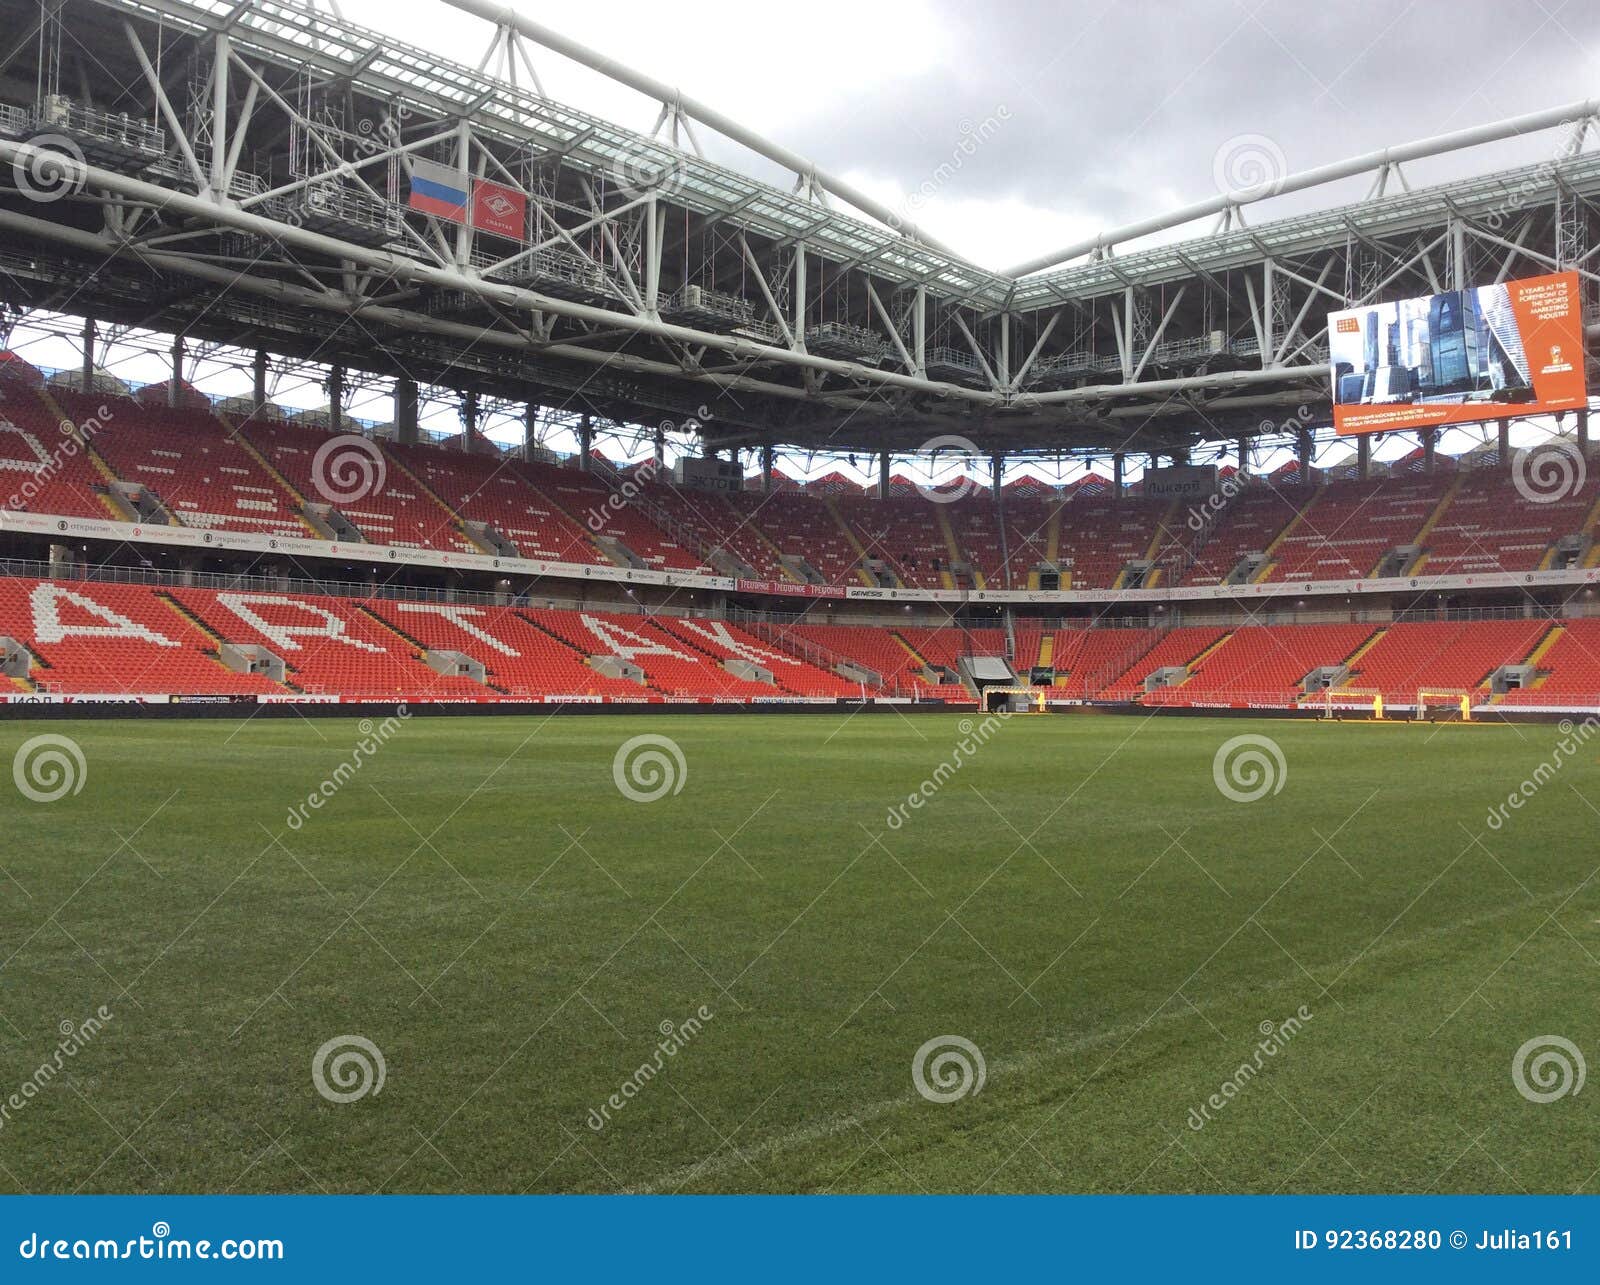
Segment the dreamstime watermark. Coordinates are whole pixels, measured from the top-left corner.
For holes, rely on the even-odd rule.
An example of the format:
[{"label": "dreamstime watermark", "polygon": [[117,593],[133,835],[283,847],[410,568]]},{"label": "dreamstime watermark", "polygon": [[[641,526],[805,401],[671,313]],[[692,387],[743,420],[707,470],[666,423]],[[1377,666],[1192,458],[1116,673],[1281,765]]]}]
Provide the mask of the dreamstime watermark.
[{"label": "dreamstime watermark", "polygon": [[26,141],[32,150],[26,157],[19,155],[14,158],[12,167],[14,184],[24,197],[36,203],[49,204],[84,191],[87,179],[87,165],[83,151],[72,138],[58,134],[40,134]]},{"label": "dreamstime watermark", "polygon": [[150,1260],[167,1262],[180,1261],[282,1261],[285,1256],[285,1243],[279,1238],[225,1238],[217,1242],[207,1239],[172,1238],[170,1224],[160,1219],[152,1224],[149,1235],[120,1239],[102,1236],[66,1238],[34,1231],[19,1243],[18,1254],[22,1260],[57,1261],[113,1261]]},{"label": "dreamstime watermark", "polygon": [[681,749],[672,738],[655,734],[640,734],[623,743],[614,755],[612,769],[614,783],[623,796],[636,803],[651,803],[667,796],[681,794],[687,780],[687,762]]},{"label": "dreamstime watermark", "polygon": [[641,139],[627,144],[611,158],[605,169],[616,191],[630,200],[653,195],[659,197],[671,195],[683,185],[686,176],[687,158],[681,150],[660,141]]},{"label": "dreamstime watermark", "polygon": [[1555,1035],[1541,1035],[1528,1040],[1517,1049],[1512,1059],[1511,1078],[1519,1094],[1530,1102],[1547,1104],[1568,1096],[1576,1096],[1582,1089],[1586,1076],[1586,1062],[1580,1049],[1571,1040]]},{"label": "dreamstime watermark", "polygon": [[[656,481],[665,468],[662,460],[653,458],[643,462],[600,504],[591,508],[585,516],[585,523],[591,532],[599,533],[604,530],[610,517],[621,511],[641,495],[645,486]],[[697,431],[714,417],[708,406],[701,404],[694,415],[688,417],[680,423],[669,420],[662,421],[659,426],[661,436],[680,431],[691,433]]]},{"label": "dreamstime watermark", "polygon": [[319,446],[312,460],[311,475],[312,486],[324,501],[335,506],[362,500],[382,492],[386,484],[387,464],[382,450],[375,442],[358,434],[339,434],[328,439]]},{"label": "dreamstime watermark", "polygon": [[598,1108],[591,1108],[586,1119],[587,1126],[596,1133],[601,1132],[611,1120],[613,1115],[622,1111],[651,1081],[664,1072],[667,1063],[699,1035],[714,1016],[714,1011],[703,1003],[692,1015],[679,1024],[665,1019],[657,1026],[662,1038],[655,1046],[652,1056],[638,1066]]},{"label": "dreamstime watermark", "polygon": [[617,490],[608,495],[602,503],[590,508],[585,517],[585,525],[594,533],[601,533],[608,524],[610,518],[624,509],[639,495],[645,485],[655,480],[662,467],[656,460],[652,459],[643,463],[621,482]]},{"label": "dreamstime watermark", "polygon": [[[973,492],[979,484],[973,473],[982,458],[981,451],[972,440],[958,435],[940,435],[925,441],[917,450],[917,456],[927,458],[929,482],[916,484],[917,493],[928,502],[943,504],[957,502]],[[942,459],[948,460],[955,471],[954,481],[948,487],[936,480]]]},{"label": "dreamstime watermark", "polygon": [[949,1104],[969,1096],[976,1096],[986,1084],[987,1069],[984,1057],[979,1047],[970,1040],[958,1035],[941,1035],[928,1040],[916,1050],[911,1063],[912,1082],[918,1094],[928,1101],[938,1104]]},{"label": "dreamstime watermark", "polygon": [[1539,792],[1600,729],[1600,716],[1590,715],[1580,724],[1575,724],[1569,719],[1562,719],[1558,726],[1562,739],[1558,741],[1550,757],[1544,760],[1508,794],[1504,802],[1494,804],[1489,808],[1486,823],[1490,830],[1499,831],[1509,821],[1511,812],[1518,811]]},{"label": "dreamstime watermark", "polygon": [[288,811],[286,823],[290,830],[298,832],[309,819],[312,812],[320,811],[404,725],[412,716],[407,705],[397,706],[396,713],[375,724],[371,719],[364,719],[357,725],[360,736],[350,755],[301,802],[294,803]]},{"label": "dreamstime watermark", "polygon": [[1559,149],[1556,155],[1542,159],[1517,179],[1496,206],[1476,216],[1476,220],[1492,231],[1499,231],[1510,221],[1530,206],[1542,206],[1550,203],[1552,187],[1558,184],[1562,165],[1575,159],[1576,149],[1572,146],[1574,133],[1586,129],[1590,122],[1581,118],[1557,122],[1556,128],[1559,140]]},{"label": "dreamstime watermark", "polygon": [[369,1095],[376,1096],[381,1092],[386,1078],[386,1060],[377,1045],[364,1036],[349,1034],[336,1036],[322,1044],[313,1055],[311,1067],[312,1082],[318,1094],[328,1101],[338,1104],[351,1104]]},{"label": "dreamstime watermark", "polygon": [[968,161],[975,157],[979,150],[999,133],[1005,123],[1011,120],[1012,114],[1007,105],[1000,103],[992,113],[976,124],[969,118],[964,118],[959,122],[957,143],[946,160],[942,161],[916,189],[907,195],[905,204],[909,211],[917,211],[937,196],[940,191],[960,174]]},{"label": "dreamstime watermark", "polygon": [[1525,501],[1540,505],[1559,502],[1577,495],[1585,486],[1587,475],[1587,460],[1574,442],[1558,440],[1519,449],[1513,453],[1511,464],[1513,486]]},{"label": "dreamstime watermark", "polygon": [[43,443],[21,427],[0,418],[0,432],[18,437],[34,456],[32,460],[8,457],[0,459],[0,471],[20,472],[28,476],[6,500],[5,508],[12,511],[23,511],[51,483],[61,474],[67,463],[86,451],[90,440],[114,420],[114,413],[108,405],[101,404],[94,415],[75,425],[72,421],[64,419],[57,426],[61,439],[51,450],[46,451]]},{"label": "dreamstime watermark", "polygon": [[65,1070],[67,1063],[94,1039],[114,1017],[114,1013],[103,1004],[89,1017],[78,1023],[63,1018],[58,1025],[60,1039],[51,1056],[37,1066],[33,1073],[23,1080],[19,1088],[0,1103],[0,1128],[7,1124]]},{"label": "dreamstime watermark", "polygon": [[1286,782],[1288,771],[1286,759],[1280,746],[1271,738],[1257,734],[1242,734],[1223,743],[1214,756],[1212,774],[1217,789],[1228,799],[1237,803],[1250,803],[1281,792]]},{"label": "dreamstime watermark", "polygon": [[900,830],[913,812],[922,809],[943,787],[1000,729],[1012,717],[1010,710],[997,710],[975,725],[971,719],[963,718],[957,726],[962,738],[956,743],[949,757],[939,763],[929,777],[924,779],[906,798],[905,802],[895,804],[887,811],[886,824],[890,830]]},{"label": "dreamstime watermark", "polygon": [[1244,134],[1229,138],[1215,151],[1213,159],[1213,178],[1219,192],[1233,199],[1242,201],[1255,200],[1274,195],[1279,191],[1288,173],[1287,160],[1281,147],[1270,137],[1260,134]]},{"label": "dreamstime watermark", "polygon": [[63,735],[46,733],[33,737],[20,746],[13,758],[13,780],[20,793],[34,803],[52,803],[68,796],[81,793],[87,778],[87,762],[81,747],[72,739]]},{"label": "dreamstime watermark", "polygon": [[[1240,467],[1230,476],[1221,478],[1215,491],[1198,505],[1190,505],[1187,516],[1187,525],[1192,532],[1199,534],[1218,518],[1231,500],[1256,482],[1253,475],[1249,474],[1242,460]],[[1311,407],[1301,404],[1292,415],[1280,422],[1264,418],[1258,425],[1258,433],[1263,436],[1280,433],[1295,432],[1307,426],[1315,418]]]},{"label": "dreamstime watermark", "polygon": [[1266,1063],[1277,1056],[1315,1015],[1306,1005],[1301,1005],[1294,1014],[1276,1023],[1269,1019],[1261,1022],[1257,1028],[1262,1037],[1249,1058],[1239,1064],[1230,1077],[1197,1108],[1191,1108],[1187,1120],[1190,1128],[1198,1132],[1232,1101],[1241,1094],[1262,1071]]}]

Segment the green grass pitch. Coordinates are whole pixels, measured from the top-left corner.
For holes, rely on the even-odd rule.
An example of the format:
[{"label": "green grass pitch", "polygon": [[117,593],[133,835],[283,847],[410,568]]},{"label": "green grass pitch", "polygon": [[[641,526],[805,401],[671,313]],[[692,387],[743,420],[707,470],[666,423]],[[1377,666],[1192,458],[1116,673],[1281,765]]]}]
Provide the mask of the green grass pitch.
[{"label": "green grass pitch", "polygon": [[[1561,1036],[1591,1062],[1600,1056],[1600,737],[1543,772],[1563,735],[1556,726],[1418,727],[1220,719],[1061,716],[1012,719],[950,766],[969,719],[833,715],[413,718],[350,770],[361,728],[351,719],[0,723],[6,764],[36,735],[70,736],[86,764],[80,791],[46,803],[0,787],[0,1190],[146,1192],[902,1191],[1081,1192],[1594,1192],[1600,1182],[1600,1087],[1535,1102],[1513,1083],[1513,1058],[1533,1038]],[[618,747],[638,735],[670,737],[684,756],[678,792],[630,802],[613,777]],[[331,1101],[312,1079],[317,1051],[348,1035],[371,1041],[384,1071],[356,1101]],[[1233,802],[1213,776],[1218,750],[1239,735],[1270,737],[1263,798]],[[927,1070],[933,1101],[912,1080],[918,1049],[944,1035],[971,1041],[984,1067],[962,1048]],[[354,1061],[323,1065],[333,1095],[360,1092]],[[291,808],[336,776],[330,799],[291,829]],[[1489,811],[1528,778],[1531,798],[1491,828]],[[110,1015],[66,1054],[60,1029]],[[1555,1066],[1528,1055],[1525,1078],[1536,1095]]]}]

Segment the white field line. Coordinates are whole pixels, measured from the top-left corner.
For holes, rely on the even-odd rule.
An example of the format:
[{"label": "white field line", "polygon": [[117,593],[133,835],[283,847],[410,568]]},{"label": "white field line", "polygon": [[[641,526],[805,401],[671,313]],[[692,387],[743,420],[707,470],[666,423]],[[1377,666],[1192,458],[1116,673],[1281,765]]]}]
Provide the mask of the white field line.
[{"label": "white field line", "polygon": [[[927,1104],[913,1091],[873,1103],[856,1110],[784,1132],[748,1146],[716,1150],[705,1160],[674,1170],[648,1183],[621,1189],[621,1194],[650,1194],[676,1190],[694,1179],[724,1173],[755,1158],[768,1158],[847,1132],[897,1110]],[[1305,983],[1306,973],[1297,969],[1273,980],[1240,986],[1199,1004],[1187,1003],[1164,1014],[1159,1010],[1143,1022],[1122,1024],[1069,1040],[1054,1040],[1034,1049],[989,1064],[989,1076],[1026,1075],[1044,1063],[1079,1054],[1101,1046],[1129,1041],[1144,1029],[1163,1026],[1252,995]],[[1398,953],[1420,944],[1536,908],[1541,903],[1571,896],[1575,889],[1548,892],[1510,907],[1471,916],[1368,948],[1334,964],[1313,968],[1339,968],[1338,977],[1366,962]],[[1179,996],[1175,994],[1162,1004],[1162,1010]]]}]

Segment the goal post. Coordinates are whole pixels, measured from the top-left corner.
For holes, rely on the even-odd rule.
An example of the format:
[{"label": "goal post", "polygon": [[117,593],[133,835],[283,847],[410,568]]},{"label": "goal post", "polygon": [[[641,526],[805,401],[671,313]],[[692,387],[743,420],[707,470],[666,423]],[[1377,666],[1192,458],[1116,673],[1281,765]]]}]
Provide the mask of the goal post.
[{"label": "goal post", "polygon": [[1322,712],[1321,717],[1326,720],[1361,719],[1384,721],[1386,717],[1386,701],[1380,689],[1352,688],[1329,688],[1322,690],[1320,703]]},{"label": "goal post", "polygon": [[1416,721],[1472,721],[1472,710],[1474,702],[1474,693],[1467,689],[1421,688],[1417,693],[1415,715]]}]

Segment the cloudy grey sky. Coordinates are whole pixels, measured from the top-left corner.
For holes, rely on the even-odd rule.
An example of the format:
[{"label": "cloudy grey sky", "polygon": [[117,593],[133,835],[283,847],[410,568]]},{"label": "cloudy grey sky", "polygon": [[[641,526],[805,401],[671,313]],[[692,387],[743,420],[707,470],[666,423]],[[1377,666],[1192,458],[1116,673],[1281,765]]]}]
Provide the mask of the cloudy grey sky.
[{"label": "cloudy grey sky", "polygon": [[[1600,16],[1591,0],[1200,0],[1065,0],[893,0],[811,0],[799,6],[750,5],[746,0],[693,0],[669,6],[633,0],[578,6],[511,0],[526,15],[717,107],[907,213],[944,241],[986,266],[1003,268],[1088,234],[1216,194],[1219,156],[1254,135],[1293,172],[1382,147],[1590,97],[1600,98]],[[490,34],[488,25],[433,0],[341,0],[346,17],[406,41],[476,64]],[[547,52],[535,61],[551,95],[644,131],[655,121],[651,103]],[[1556,147],[1554,133],[1428,163],[1413,183],[1540,159]],[[1366,183],[1357,182],[1263,206],[1260,217],[1358,198]],[[917,195],[935,172],[957,155],[966,129],[986,138],[930,196]],[[735,148],[707,144],[718,158],[771,178],[771,169]]]}]

